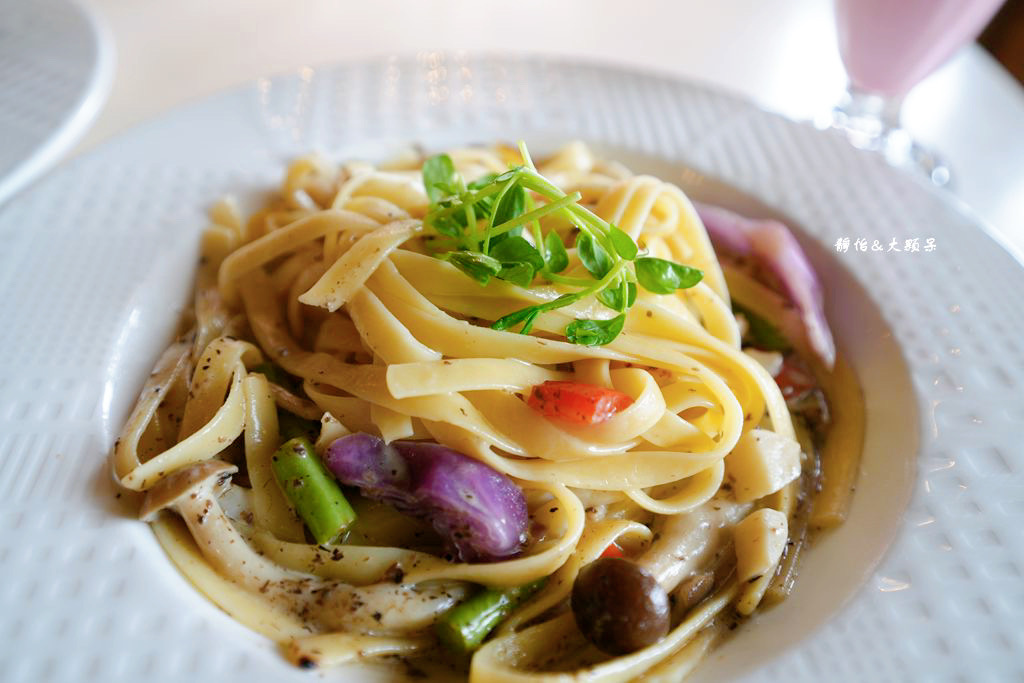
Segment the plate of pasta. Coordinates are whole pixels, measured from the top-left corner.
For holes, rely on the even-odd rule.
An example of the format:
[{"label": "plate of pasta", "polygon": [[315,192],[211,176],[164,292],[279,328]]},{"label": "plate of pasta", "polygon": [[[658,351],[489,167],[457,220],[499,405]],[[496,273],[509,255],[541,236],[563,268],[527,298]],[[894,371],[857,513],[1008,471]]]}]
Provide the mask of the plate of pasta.
[{"label": "plate of pasta", "polygon": [[[1008,332],[1024,318],[1019,302],[990,307],[999,289],[1024,283],[1024,272],[961,208],[834,138],[704,87],[600,66],[519,58],[432,53],[279,76],[178,110],[75,163],[0,214],[11,316],[2,379],[10,394],[2,475],[11,525],[0,535],[13,625],[5,654],[12,680],[245,679],[544,681],[860,679],[956,673],[1013,674],[1021,633],[1012,620],[1024,550],[1012,530],[1021,478],[1008,454],[1020,415],[1020,343]],[[906,250],[844,250],[851,240],[906,245]],[[947,632],[954,619],[986,637],[953,639]]]}]

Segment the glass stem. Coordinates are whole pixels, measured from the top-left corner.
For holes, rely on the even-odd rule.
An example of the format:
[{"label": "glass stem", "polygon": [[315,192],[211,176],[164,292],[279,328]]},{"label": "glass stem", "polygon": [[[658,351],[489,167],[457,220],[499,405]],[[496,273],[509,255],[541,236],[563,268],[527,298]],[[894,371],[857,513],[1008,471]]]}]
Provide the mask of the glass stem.
[{"label": "glass stem", "polygon": [[893,166],[915,169],[925,175],[935,186],[948,186],[950,179],[949,169],[943,159],[930,150],[917,144],[900,124],[900,114],[903,96],[888,96],[860,89],[849,83],[844,99],[832,109],[829,125],[843,132],[851,144],[858,148],[879,153]]},{"label": "glass stem", "polygon": [[832,110],[832,125],[846,132],[848,138],[855,147],[876,151],[884,151],[887,138],[892,131],[900,129],[900,111],[903,97],[890,97],[860,89],[850,83],[843,100]]}]

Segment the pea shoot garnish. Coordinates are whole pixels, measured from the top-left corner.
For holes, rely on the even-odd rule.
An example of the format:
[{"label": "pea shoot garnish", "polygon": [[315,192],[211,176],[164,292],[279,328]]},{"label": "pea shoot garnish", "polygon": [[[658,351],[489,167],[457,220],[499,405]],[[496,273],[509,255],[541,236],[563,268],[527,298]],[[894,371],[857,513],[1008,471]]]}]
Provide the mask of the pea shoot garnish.
[{"label": "pea shoot garnish", "polygon": [[[575,319],[564,332],[569,342],[589,346],[609,344],[622,331],[628,309],[635,303],[638,285],[653,293],[667,294],[696,285],[704,277],[701,270],[663,259],[643,255],[629,234],[599,217],[580,203],[582,196],[579,192],[566,193],[538,173],[523,142],[519,146],[525,163],[500,174],[490,174],[466,184],[447,154],[430,157],[423,165],[422,174],[430,205],[423,222],[436,256],[448,262],[484,286],[494,277],[527,288],[539,277],[548,282],[575,289],[548,302],[523,308],[497,319],[491,327],[500,331],[517,327],[522,334],[528,334],[539,314],[564,307],[591,296],[619,314],[609,319]],[[564,276],[571,262],[562,237],[552,229],[544,233],[539,219],[558,215],[578,229],[574,245],[578,259],[590,277]]]}]

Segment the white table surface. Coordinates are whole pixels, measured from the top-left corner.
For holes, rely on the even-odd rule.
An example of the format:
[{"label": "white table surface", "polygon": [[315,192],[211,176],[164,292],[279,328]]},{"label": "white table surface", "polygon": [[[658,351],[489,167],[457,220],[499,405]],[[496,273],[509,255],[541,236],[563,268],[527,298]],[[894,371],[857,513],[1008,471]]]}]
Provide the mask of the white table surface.
[{"label": "white table surface", "polygon": [[[354,58],[437,49],[520,51],[602,60],[653,69],[707,82],[745,95],[767,108],[797,119],[813,119],[829,109],[841,95],[846,78],[836,49],[831,0],[575,0],[498,2],[490,0],[180,0],[173,2],[140,2],[136,0],[86,0],[111,29],[118,55],[117,74],[109,102],[73,154],[89,149],[130,126],[190,100],[267,75]],[[1022,255],[1024,251],[1024,89],[996,62],[978,46],[972,44],[918,86],[905,100],[904,122],[913,135],[945,156],[954,171],[954,192]]]}]

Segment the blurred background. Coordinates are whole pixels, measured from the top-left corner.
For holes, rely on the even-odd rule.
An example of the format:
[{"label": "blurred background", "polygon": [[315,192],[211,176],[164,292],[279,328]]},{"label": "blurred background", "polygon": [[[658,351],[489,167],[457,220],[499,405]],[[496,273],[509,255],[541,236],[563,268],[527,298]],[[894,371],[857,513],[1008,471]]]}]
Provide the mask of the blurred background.
[{"label": "blurred background", "polygon": [[[109,94],[76,140],[65,148],[63,158],[83,153],[129,127],[191,100],[264,76],[306,69],[333,62],[431,50],[517,51],[629,65],[704,82],[749,98],[770,111],[823,125],[848,82],[838,51],[832,0],[629,0],[581,0],[497,2],[493,0],[379,0],[356,2],[349,0],[176,0],[173,4],[132,0],[83,0],[117,53]],[[909,92],[903,104],[903,122],[914,139],[943,155],[953,170],[952,193],[1024,250],[1024,87],[1024,0],[1009,0],[980,36]],[[0,14],[4,7],[28,0],[0,0]]]},{"label": "blurred background", "polygon": [[1024,83],[1024,0],[1008,0],[984,30],[979,39],[979,43],[993,55],[1020,83]]}]

